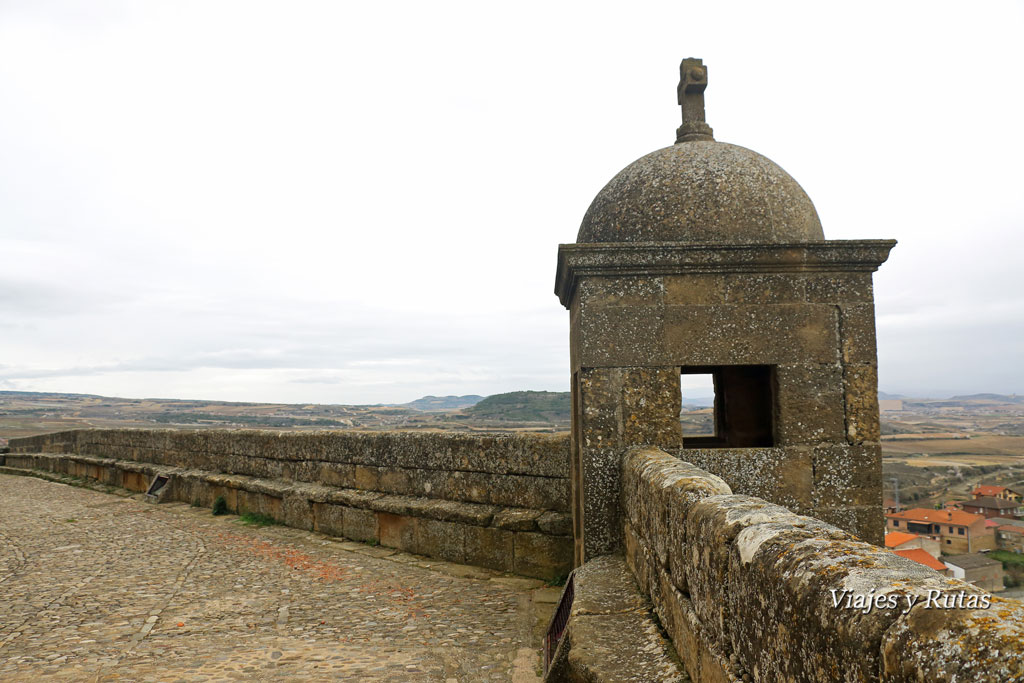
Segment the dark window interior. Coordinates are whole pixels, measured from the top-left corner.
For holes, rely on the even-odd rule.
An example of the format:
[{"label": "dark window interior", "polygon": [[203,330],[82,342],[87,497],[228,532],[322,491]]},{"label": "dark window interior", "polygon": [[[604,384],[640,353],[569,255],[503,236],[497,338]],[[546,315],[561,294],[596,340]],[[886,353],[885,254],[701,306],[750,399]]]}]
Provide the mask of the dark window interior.
[{"label": "dark window interior", "polygon": [[686,405],[690,375],[709,375],[712,381],[714,397],[712,434],[687,436],[684,429],[683,448],[722,448],[767,447],[774,445],[774,380],[771,366],[736,365],[738,366],[682,367],[681,391]]}]

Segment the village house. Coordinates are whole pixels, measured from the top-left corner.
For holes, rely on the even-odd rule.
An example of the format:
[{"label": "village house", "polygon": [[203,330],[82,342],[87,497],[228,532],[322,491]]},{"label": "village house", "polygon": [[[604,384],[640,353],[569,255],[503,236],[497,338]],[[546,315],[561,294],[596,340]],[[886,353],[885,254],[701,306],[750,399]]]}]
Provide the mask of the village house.
[{"label": "village house", "polygon": [[959,506],[964,512],[983,515],[986,519],[997,518],[1006,518],[1015,519],[1020,517],[1022,513],[1022,504],[1018,501],[990,496],[981,496],[969,501],[962,501]]},{"label": "village house", "polygon": [[926,536],[939,542],[941,552],[949,554],[975,552],[979,550],[990,550],[995,548],[995,540],[993,530],[985,526],[986,518],[982,515],[956,510],[940,510],[921,508],[916,508],[886,515],[886,531],[901,531]]},{"label": "village house", "polygon": [[997,485],[980,485],[970,493],[974,499],[986,497],[992,497],[1004,500],[1014,501],[1020,503],[1022,500],[1022,495],[1006,487]]},{"label": "village house", "polygon": [[995,535],[997,547],[1002,550],[1020,553],[1024,553],[1024,521],[1016,520],[999,520],[1002,524],[996,528]]},{"label": "village house", "polygon": [[977,553],[949,556],[943,559],[944,564],[951,569],[953,578],[961,579],[988,591],[995,592],[1004,590],[1003,576],[1004,576],[1002,563],[983,554]]}]

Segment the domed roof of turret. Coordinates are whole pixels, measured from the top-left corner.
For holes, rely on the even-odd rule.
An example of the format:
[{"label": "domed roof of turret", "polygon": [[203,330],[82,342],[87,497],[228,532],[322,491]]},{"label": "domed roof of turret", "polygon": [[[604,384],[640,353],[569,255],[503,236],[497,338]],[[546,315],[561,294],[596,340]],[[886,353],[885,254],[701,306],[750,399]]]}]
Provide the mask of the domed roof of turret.
[{"label": "domed roof of turret", "polygon": [[825,240],[814,204],[796,181],[780,167],[762,155],[742,147],[714,141],[703,115],[703,91],[707,84],[705,68],[699,60],[687,59],[682,63],[679,99],[683,109],[683,124],[678,130],[677,144],[650,153],[621,170],[596,196],[583,219],[576,242],[670,242],[696,244],[774,244]]}]

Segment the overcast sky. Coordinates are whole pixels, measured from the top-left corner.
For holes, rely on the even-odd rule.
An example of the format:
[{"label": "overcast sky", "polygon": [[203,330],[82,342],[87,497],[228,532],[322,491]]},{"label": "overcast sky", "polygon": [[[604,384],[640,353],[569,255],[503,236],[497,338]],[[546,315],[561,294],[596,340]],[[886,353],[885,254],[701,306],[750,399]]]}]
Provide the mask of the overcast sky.
[{"label": "overcast sky", "polygon": [[553,294],[557,244],[572,241],[591,199],[616,172],[639,156],[672,143],[680,115],[674,98],[680,58],[701,56],[710,69],[706,113],[717,139],[755,149],[783,166],[812,196],[829,239],[896,238],[900,243],[875,277],[881,390],[933,396],[986,391],[1024,393],[1024,289],[1022,285],[1024,4],[1017,2],[700,3],[412,2],[62,2],[0,0],[0,389],[92,393],[121,396],[330,403],[404,402],[426,394],[486,394],[523,389],[568,390],[568,315]]}]

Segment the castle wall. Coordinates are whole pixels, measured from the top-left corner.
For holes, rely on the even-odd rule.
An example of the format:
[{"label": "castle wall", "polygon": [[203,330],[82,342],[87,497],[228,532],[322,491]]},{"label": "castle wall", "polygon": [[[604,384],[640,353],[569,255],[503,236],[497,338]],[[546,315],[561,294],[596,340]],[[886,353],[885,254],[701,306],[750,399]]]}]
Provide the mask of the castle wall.
[{"label": "castle wall", "polygon": [[5,466],[80,477],[143,492],[158,473],[171,478],[161,499],[211,506],[216,497],[224,496],[230,511],[264,513],[288,525],[393,547],[433,557],[548,579],[566,575],[571,567],[572,542],[569,509],[568,438],[539,435],[484,435],[393,433],[85,429],[11,440]]},{"label": "castle wall", "polygon": [[[629,450],[622,463],[622,502],[626,561],[694,681],[829,681],[880,680],[886,681],[955,680],[988,681],[1021,680],[1024,675],[1024,607],[1020,602],[987,596],[991,607],[953,609],[957,595],[963,608],[972,595],[979,605],[985,592],[967,583],[948,578],[896,554],[861,541],[836,527],[748,495],[734,495],[724,480],[651,446]],[[897,606],[867,610],[844,606],[843,591],[862,596],[894,596]],[[918,603],[908,609],[907,596],[918,597]],[[841,598],[835,606],[833,589]]]}]

